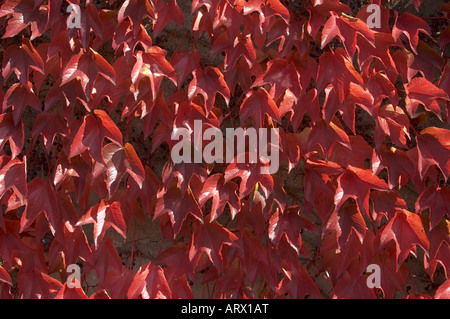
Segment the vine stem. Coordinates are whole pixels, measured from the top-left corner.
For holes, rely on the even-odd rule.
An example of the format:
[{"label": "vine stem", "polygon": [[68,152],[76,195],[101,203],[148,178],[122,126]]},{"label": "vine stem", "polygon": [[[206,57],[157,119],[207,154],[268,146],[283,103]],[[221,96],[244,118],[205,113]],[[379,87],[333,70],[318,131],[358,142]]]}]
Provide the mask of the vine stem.
[{"label": "vine stem", "polygon": [[132,269],[133,265],[134,253],[135,234],[136,226],[136,219],[134,219],[133,233],[132,238],[131,251],[130,262],[129,269]]},{"label": "vine stem", "polygon": [[413,273],[412,271],[411,260],[409,257],[408,260],[409,273],[411,277],[412,285],[414,293],[415,294],[417,294]]}]

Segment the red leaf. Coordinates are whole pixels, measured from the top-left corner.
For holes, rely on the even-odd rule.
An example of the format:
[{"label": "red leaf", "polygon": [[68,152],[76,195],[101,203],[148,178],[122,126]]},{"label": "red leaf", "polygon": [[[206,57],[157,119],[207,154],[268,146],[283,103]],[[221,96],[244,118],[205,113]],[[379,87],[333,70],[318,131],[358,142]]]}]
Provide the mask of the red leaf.
[{"label": "red leaf", "polygon": [[377,299],[373,289],[369,288],[368,287],[366,282],[367,280],[366,276],[360,274],[360,267],[356,263],[352,263],[350,267],[335,284],[332,293],[332,298],[335,299]]},{"label": "red leaf", "polygon": [[349,198],[354,198],[360,211],[368,216],[369,216],[369,197],[370,189],[384,190],[388,190],[388,187],[384,181],[373,174],[371,170],[360,169],[349,165],[343,174],[338,177],[338,186],[335,194],[334,201],[337,209],[339,209],[344,202]]},{"label": "red leaf", "polygon": [[133,281],[134,275],[134,271],[124,266],[122,266],[121,272],[116,269],[111,269],[106,275],[104,282],[98,286],[98,289],[107,289],[110,293],[111,299],[120,299],[124,296],[126,296],[127,292]]},{"label": "red leaf", "polygon": [[2,149],[6,142],[9,141],[10,146],[13,159],[20,154],[24,143],[24,133],[23,124],[21,120],[19,121],[18,125],[14,125],[13,115],[10,113],[5,113],[0,115],[0,146]]},{"label": "red leaf", "polygon": [[425,191],[423,191],[417,199],[415,205],[415,209],[416,213],[423,212],[426,208],[430,208],[430,229],[432,229],[439,224],[446,215],[450,218],[450,186],[444,186],[437,185],[433,186],[429,186]]},{"label": "red leaf", "polygon": [[[8,189],[12,189],[18,198],[19,198],[22,205],[25,203],[27,196],[28,189],[26,179],[26,157],[24,157],[22,162],[17,159],[18,158],[8,161],[5,165],[2,161],[6,159],[4,156],[1,160],[0,169],[0,199]],[[2,214],[0,214],[0,225],[5,231]]]},{"label": "red leaf", "polygon": [[128,179],[129,186],[128,191],[129,197],[134,198],[140,197],[142,205],[149,215],[152,216],[155,208],[157,195],[160,190],[163,186],[161,182],[150,167],[145,166],[145,177],[141,188],[138,184],[134,179]]},{"label": "red leaf", "polygon": [[307,9],[309,11],[310,15],[308,22],[307,29],[308,33],[315,39],[317,33],[320,29],[326,22],[329,16],[330,16],[330,12],[334,12],[340,14],[343,12],[347,13],[351,13],[351,9],[348,5],[339,2],[335,2],[331,0],[326,0],[322,1],[316,1],[313,6],[308,6]]},{"label": "red leaf", "polygon": [[222,269],[222,249],[223,245],[231,245],[238,237],[215,221],[211,222],[206,222],[196,225],[192,236],[192,240],[189,251],[189,259],[194,265],[195,268],[203,251],[207,255],[209,259],[218,270]]},{"label": "red leaf", "polygon": [[376,126],[374,139],[377,146],[381,145],[385,140],[387,135],[396,146],[407,148],[407,141],[406,136],[409,140],[410,136],[409,132],[410,122],[408,117],[400,107],[394,108],[392,104],[386,104],[376,110],[377,115],[375,119]]},{"label": "red leaf", "polygon": [[177,242],[176,245],[169,248],[165,250],[161,253],[155,258],[154,263],[166,266],[165,268],[165,275],[169,282],[174,282],[172,281],[184,275],[190,280],[195,280],[193,266],[190,261],[188,255],[186,244],[182,242]]},{"label": "red leaf", "polygon": [[151,91],[154,97],[156,96],[163,78],[166,77],[176,85],[176,73],[173,67],[165,58],[167,52],[159,47],[157,46],[152,46],[144,52],[139,50],[136,54],[136,62],[131,72],[131,77],[132,83],[137,86],[142,77],[148,77],[151,82]]},{"label": "red leaf", "polygon": [[14,71],[21,84],[25,87],[28,87],[28,83],[30,68],[43,74],[44,74],[44,64],[40,56],[33,46],[30,40],[26,38],[23,38],[23,44],[20,46],[15,45],[11,45],[7,47],[4,53],[2,67],[2,75],[5,81],[9,78],[10,74]]},{"label": "red leaf", "polygon": [[319,66],[316,78],[316,86],[318,91],[322,91],[328,83],[332,84],[337,94],[339,103],[343,102],[345,98],[345,93],[351,82],[363,84],[363,80],[359,74],[354,68],[352,63],[348,58],[342,48],[338,47],[333,54],[328,52],[321,55],[319,61]]},{"label": "red leaf", "polygon": [[277,247],[282,237],[285,236],[286,239],[289,245],[299,254],[302,245],[301,234],[303,230],[314,231],[316,228],[313,222],[306,218],[299,215],[300,208],[298,205],[289,207],[283,214],[279,209],[272,216],[269,221],[268,235],[273,244]]},{"label": "red leaf", "polygon": [[12,286],[12,282],[11,278],[9,274],[4,268],[0,266],[0,282],[8,284],[11,286]]},{"label": "red leaf", "polygon": [[420,132],[420,134],[416,136],[418,155],[418,168],[422,180],[430,166],[437,165],[443,174],[446,182],[450,173],[450,130],[434,127],[428,127]]},{"label": "red leaf", "polygon": [[359,19],[348,16],[339,16],[335,12],[331,12],[331,16],[326,22],[322,31],[321,49],[322,49],[332,40],[337,36],[338,36],[343,43],[346,50],[349,56],[353,57],[358,46],[357,43],[357,35],[359,34],[372,44],[375,49],[375,41],[374,32],[369,28],[365,22]]},{"label": "red leaf", "polygon": [[422,77],[414,77],[409,83],[405,85],[405,89],[407,94],[406,103],[406,107],[411,116],[414,116],[420,103],[428,110],[434,113],[442,120],[441,115],[441,110],[438,102],[449,101],[449,97],[445,91],[437,87],[432,83],[426,79]]},{"label": "red leaf", "polygon": [[246,163],[240,159],[246,158],[249,153],[242,153],[237,156],[234,159],[227,167],[224,175],[225,179],[225,183],[227,183],[235,177],[239,177],[241,180],[239,190],[240,199],[249,195],[253,190],[257,184],[261,186],[266,198],[267,198],[272,191],[274,184],[272,176],[269,173],[268,165],[260,163],[260,160],[255,163]]},{"label": "red leaf", "polygon": [[290,298],[295,299],[303,299],[309,297],[320,299],[321,297],[320,291],[314,281],[308,273],[307,268],[303,265],[296,267],[292,270],[288,270],[282,269],[285,276],[280,282],[277,288],[277,293],[281,295],[288,293]]},{"label": "red leaf", "polygon": [[47,30],[48,11],[47,6],[44,5],[40,6],[41,2],[32,0],[6,0],[0,8],[0,17],[7,15],[13,15],[8,21],[5,34],[1,37],[3,38],[12,37],[16,35],[24,29],[31,23],[31,28],[32,34],[30,38],[31,40],[42,35]]},{"label": "red leaf", "polygon": [[36,120],[33,125],[31,134],[34,141],[41,135],[43,136],[44,145],[45,145],[47,152],[50,152],[53,145],[54,138],[58,133],[62,136],[66,136],[70,133],[66,123],[63,119],[58,111],[55,113],[42,113],[37,116]]},{"label": "red leaf", "polygon": [[49,263],[57,259],[58,254],[62,254],[64,265],[75,264],[79,258],[93,264],[92,252],[88,244],[87,239],[84,232],[81,227],[74,227],[73,231],[69,230],[69,229],[66,225],[62,233],[58,233],[51,243],[49,250]]},{"label": "red leaf", "polygon": [[112,143],[111,143],[103,147],[102,154],[106,164],[107,172],[107,177],[106,179],[107,187],[110,197],[116,191],[123,176],[127,171],[141,188],[145,177],[145,170],[139,158],[131,144],[127,143],[122,147]]},{"label": "red leaf", "polygon": [[172,21],[179,25],[183,25],[184,17],[182,12],[175,0],[170,0],[166,4],[165,0],[157,0],[154,2],[156,14],[156,19],[153,20],[153,31],[154,35],[158,35],[169,22]]},{"label": "red leaf", "polygon": [[[103,141],[105,137],[112,141],[117,147],[113,150],[116,151],[122,144],[122,134],[115,124],[103,110],[94,110],[94,115],[89,114],[83,118],[83,121],[79,127],[75,121],[71,129],[71,132],[65,139],[64,145],[69,158],[70,159],[77,155],[81,154],[88,149],[93,159],[101,163],[107,163],[102,153]],[[112,149],[112,145],[107,148]]]},{"label": "red leaf", "polygon": [[61,282],[40,271],[34,271],[25,273],[19,272],[18,278],[19,298],[22,299],[49,299],[51,293],[56,294],[62,287]]},{"label": "red leaf", "polygon": [[99,243],[103,238],[108,228],[112,226],[123,238],[126,238],[127,227],[124,220],[119,202],[114,202],[110,204],[105,201],[106,200],[101,200],[101,202],[91,207],[87,213],[81,217],[76,226],[89,224],[92,223],[94,224],[93,231],[93,235],[95,247],[97,249]]},{"label": "red leaf", "polygon": [[[114,33],[112,40],[112,47],[115,51],[116,55],[120,55],[119,54],[121,47],[124,54],[128,63],[134,54],[136,46],[139,44],[143,47],[144,50],[148,50],[152,45],[152,40],[145,29],[141,24],[137,35],[134,37],[129,20],[125,20],[117,27]],[[116,72],[119,71],[123,71],[123,70],[115,68]]]},{"label": "red leaf", "polygon": [[230,181],[225,183],[224,180],[224,176],[219,173],[213,175],[209,177],[203,186],[198,202],[202,208],[206,202],[209,198],[213,197],[213,201],[211,209],[211,213],[210,222],[214,221],[217,218],[221,215],[227,203],[230,209],[232,218],[234,218],[240,208],[240,200],[236,193],[238,187],[235,183]]},{"label": "red leaf", "polygon": [[346,147],[350,147],[350,141],[348,136],[345,132],[341,127],[338,120],[335,116],[332,121],[328,124],[324,123],[326,122],[320,118],[319,119],[312,128],[308,138],[307,144],[307,148],[308,152],[311,152],[317,144],[321,147],[324,157],[328,159],[332,152],[333,148],[336,143],[340,143]]},{"label": "red leaf", "polygon": [[[74,287],[70,288],[67,286],[67,282],[66,282],[59,291],[57,295],[53,298],[56,299],[88,299],[88,296],[86,295],[81,287]],[[79,283],[75,278],[74,280]],[[75,284],[75,283],[76,282],[72,283]]]},{"label": "red leaf", "polygon": [[443,268],[446,278],[449,278],[450,266],[450,224],[448,220],[442,219],[440,223],[436,226],[433,229],[429,230],[429,222],[427,222],[427,214],[422,214],[424,218],[424,225],[426,229],[426,234],[429,239],[430,243],[429,256],[424,260],[425,264],[424,265],[427,272],[432,280],[433,280],[436,268],[439,262]]},{"label": "red leaf", "polygon": [[224,66],[225,70],[230,70],[234,68],[236,63],[242,56],[251,68],[256,60],[256,54],[255,49],[253,45],[251,34],[245,34],[240,33],[234,38],[230,40],[230,38],[227,32],[224,32],[216,39],[211,47],[210,54],[212,56],[216,55],[224,50],[225,54]]},{"label": "red leaf", "polygon": [[350,148],[340,143],[335,143],[329,160],[339,164],[344,167],[347,165],[351,165],[355,167],[362,168],[366,168],[366,160],[367,160],[372,158],[373,149],[367,143],[362,136],[358,135],[350,135],[349,138],[349,142]]},{"label": "red leaf", "polygon": [[253,126],[258,129],[263,127],[265,115],[266,114],[273,119],[280,122],[280,115],[278,107],[275,102],[264,88],[259,87],[257,90],[252,90],[248,93],[246,95],[240,107],[240,112],[239,114],[241,122],[247,121],[246,120],[251,117],[253,120]]},{"label": "red leaf", "polygon": [[383,215],[389,220],[393,218],[397,210],[407,209],[407,205],[404,199],[401,198],[399,192],[395,189],[388,192],[384,191],[379,191],[375,190],[370,193],[370,198],[373,204],[373,219],[378,221],[378,224],[380,224],[382,216]]},{"label": "red leaf", "polygon": [[151,262],[140,268],[138,272],[135,276],[131,285],[127,293],[127,299],[134,299],[141,295],[143,299],[168,299],[172,298],[172,294],[166,279],[164,275],[164,271],[158,266]]},{"label": "red leaf", "polygon": [[419,31],[431,36],[431,31],[430,27],[424,20],[419,17],[407,12],[403,12],[399,18],[397,18],[397,11],[396,14],[396,20],[394,25],[392,29],[392,34],[395,40],[399,38],[402,33],[408,38],[412,49],[415,54],[417,54],[417,47],[419,39]]},{"label": "red leaf", "polygon": [[60,230],[61,223],[58,222],[60,217],[59,208],[57,204],[57,200],[56,193],[53,186],[50,184],[50,180],[48,178],[45,182],[38,178],[34,178],[28,185],[27,205],[21,217],[20,228],[20,232],[25,231],[33,222],[37,218],[39,213],[44,212],[45,216],[47,220],[53,235],[55,235],[55,232]]},{"label": "red leaf", "polygon": [[[190,74],[195,70],[199,68],[199,63],[201,58],[200,54],[195,48],[190,51],[180,50],[171,58],[170,62],[176,71],[178,75],[177,80],[177,87],[181,89],[183,82],[189,74]],[[219,75],[218,81],[220,85],[220,73],[217,72]]]},{"label": "red leaf", "polygon": [[17,83],[11,86],[6,93],[3,102],[2,111],[5,112],[10,105],[13,111],[14,124],[16,127],[21,119],[27,105],[30,106],[36,110],[41,111],[41,104],[37,96],[33,93],[30,81],[28,83],[29,87],[25,87],[21,84]]},{"label": "red leaf", "polygon": [[372,161],[372,170],[375,175],[379,174],[385,167],[388,172],[388,185],[391,189],[398,185],[402,186],[406,184],[411,177],[415,175],[415,170],[411,160],[408,156],[406,152],[400,150],[393,147],[388,148],[384,143],[378,150],[373,152]]},{"label": "red leaf", "polygon": [[419,216],[404,209],[397,211],[395,215],[383,229],[380,233],[380,248],[384,247],[389,242],[393,239],[396,249],[396,269],[398,269],[400,263],[402,263],[408,256],[412,249],[418,244],[425,250],[428,251],[429,247],[429,242],[427,237],[423,228],[422,222]]},{"label": "red leaf", "polygon": [[434,298],[437,299],[450,299],[450,279],[447,279],[436,291]]},{"label": "red leaf", "polygon": [[293,93],[294,97],[300,96],[300,92],[301,88],[299,79],[299,75],[295,66],[293,62],[288,62],[286,59],[276,58],[268,62],[266,71],[254,80],[252,87],[260,86],[267,83],[271,84],[270,95],[276,102],[282,94],[288,89]]},{"label": "red leaf", "polygon": [[344,244],[348,242],[352,231],[353,230],[359,241],[362,243],[366,233],[366,225],[364,219],[359,210],[356,204],[352,201],[353,202],[346,201],[340,208],[339,210],[335,210],[330,217],[327,224],[327,228],[335,230],[337,235],[339,239],[338,243],[341,248]]},{"label": "red leaf", "polygon": [[88,100],[93,91],[94,83],[100,75],[113,84],[115,84],[114,77],[115,79],[115,71],[111,65],[98,53],[90,48],[86,53],[82,49],[78,54],[74,54],[63,71],[61,86],[75,79],[79,79],[81,83],[84,92]]},{"label": "red leaf", "polygon": [[106,284],[105,281],[107,274],[111,271],[121,272],[123,266],[120,258],[114,246],[113,241],[111,237],[106,237],[106,239],[100,243],[97,249],[93,249],[93,253],[94,259],[93,264],[85,264],[85,271],[88,275],[93,267],[97,274],[99,286],[102,286]]},{"label": "red leaf", "polygon": [[133,26],[133,30],[134,36],[136,36],[140,27],[142,21],[145,16],[149,16],[152,20],[156,18],[154,10],[152,6],[148,0],[126,0],[122,5],[118,12],[117,21],[118,19],[119,25],[125,18],[129,18],[130,22]]},{"label": "red leaf", "polygon": [[214,105],[216,93],[220,93],[228,105],[230,97],[230,91],[224,79],[223,75],[220,70],[214,67],[209,67],[204,71],[201,69],[197,69],[193,71],[193,78],[189,85],[188,92],[188,96],[190,101],[198,94],[202,94],[205,100],[206,116],[208,116],[210,112]]},{"label": "red leaf", "polygon": [[195,199],[189,189],[186,193],[182,194],[179,188],[172,184],[165,193],[159,195],[158,198],[153,219],[154,220],[162,215],[166,213],[169,215],[172,226],[173,227],[174,235],[177,235],[181,229],[181,227],[187,216],[190,214],[201,222],[203,219],[203,215]]},{"label": "red leaf", "polygon": [[263,246],[258,239],[248,227],[243,227],[236,243],[236,244],[242,247],[242,257],[240,258],[243,262],[245,273],[251,284],[254,285],[259,276],[262,274],[269,287],[275,290],[278,282],[277,273],[275,267],[271,267],[273,262],[270,250]]}]

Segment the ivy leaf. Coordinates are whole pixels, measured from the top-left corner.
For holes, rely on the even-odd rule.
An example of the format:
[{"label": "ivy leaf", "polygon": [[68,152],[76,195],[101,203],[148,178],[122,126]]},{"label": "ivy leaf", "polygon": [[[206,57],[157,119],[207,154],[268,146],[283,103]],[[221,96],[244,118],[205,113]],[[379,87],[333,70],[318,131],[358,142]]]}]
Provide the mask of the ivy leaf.
[{"label": "ivy leaf", "polygon": [[450,279],[447,279],[444,283],[440,285],[438,289],[436,291],[434,298],[437,299],[450,299]]},{"label": "ivy leaf", "polygon": [[145,177],[145,170],[139,158],[131,144],[127,143],[122,147],[114,143],[110,143],[103,148],[102,154],[106,164],[107,172],[106,182],[108,191],[110,196],[115,193],[124,174],[128,172],[141,188]]},{"label": "ivy leaf", "polygon": [[22,149],[24,142],[24,128],[23,123],[21,119],[17,125],[14,124],[13,115],[10,113],[5,113],[0,115],[0,147],[2,148],[8,140],[9,142],[11,150],[12,159],[19,155]]},{"label": "ivy leaf", "polygon": [[115,84],[115,71],[111,65],[98,53],[89,47],[89,50],[85,52],[82,50],[78,53],[72,56],[67,65],[63,71],[61,86],[75,79],[79,79],[81,83],[84,92],[88,100],[93,91],[94,83],[99,75],[103,76],[107,80],[113,84]]},{"label": "ivy leaf", "polygon": [[142,265],[138,272],[134,277],[133,281],[128,290],[127,295],[127,299],[134,299],[140,296],[144,299],[170,299],[172,296],[170,288],[166,279],[162,268],[158,266],[151,262],[142,267]]},{"label": "ivy leaf", "polygon": [[319,66],[316,78],[316,86],[318,91],[323,90],[328,83],[331,83],[336,91],[339,103],[343,102],[345,98],[345,93],[351,82],[362,84],[364,83],[359,73],[354,68],[352,63],[347,56],[345,51],[341,48],[337,47],[334,53],[327,52],[321,55],[319,59]]},{"label": "ivy leaf", "polygon": [[396,20],[394,25],[392,28],[392,34],[396,42],[402,33],[408,38],[413,51],[417,56],[417,47],[419,39],[419,30],[431,37],[431,31],[430,27],[424,20],[419,17],[407,12],[403,12],[399,18],[397,18],[398,13],[396,11]]},{"label": "ivy leaf", "polygon": [[225,184],[236,177],[242,178],[241,179],[239,190],[240,198],[243,198],[249,195],[253,190],[257,184],[261,186],[266,198],[267,198],[272,191],[274,184],[272,176],[269,173],[269,169],[267,164],[264,164],[259,161],[255,163],[250,163],[242,161],[241,159],[246,157],[249,153],[241,153],[233,159],[233,160],[227,167],[225,171],[224,177]]},{"label": "ivy leaf", "polygon": [[438,118],[442,120],[441,114],[441,110],[438,102],[450,101],[447,93],[443,90],[437,87],[432,83],[426,79],[422,77],[414,77],[409,83],[405,85],[405,88],[407,95],[405,102],[406,102],[406,107],[409,113],[414,116],[420,103],[428,110],[436,114]]},{"label": "ivy leaf", "polygon": [[267,62],[267,68],[265,72],[255,79],[252,87],[256,87],[268,83],[272,85],[270,92],[271,96],[276,102],[282,94],[288,89],[292,92],[295,97],[300,96],[300,92],[301,88],[299,79],[299,75],[295,66],[293,62],[289,62],[285,59],[280,58],[276,58]]},{"label": "ivy leaf", "polygon": [[33,93],[30,81],[28,83],[28,87],[24,87],[21,83],[17,83],[11,86],[6,93],[3,102],[2,109],[4,113],[10,105],[13,111],[14,124],[16,127],[22,117],[23,113],[28,105],[38,111],[41,111],[41,104],[37,96]]},{"label": "ivy leaf", "polygon": [[277,247],[282,237],[284,236],[291,247],[299,254],[302,245],[301,234],[303,230],[314,231],[316,228],[313,222],[306,218],[299,215],[300,207],[299,205],[289,207],[283,214],[279,209],[270,217],[268,231],[269,237],[273,244]]},{"label": "ivy leaf", "polygon": [[153,219],[154,220],[164,214],[168,214],[174,231],[174,235],[177,235],[181,229],[183,223],[189,214],[196,218],[200,223],[203,219],[203,215],[201,210],[191,192],[189,189],[183,194],[176,184],[172,184],[166,191],[165,193],[159,195],[156,205],[155,212]]},{"label": "ivy leaf", "polygon": [[209,67],[205,70],[199,69],[195,69],[193,72],[193,78],[189,85],[188,92],[188,96],[191,101],[197,94],[203,95],[205,99],[206,116],[208,116],[210,112],[214,105],[215,99],[217,93],[221,94],[225,100],[228,105],[230,97],[230,91],[224,79],[224,77],[220,70],[214,67]]},{"label": "ivy leaf", "polygon": [[19,292],[19,299],[49,299],[51,293],[56,294],[62,287],[61,282],[40,271],[37,270],[32,272],[21,273],[18,277],[18,281],[17,281]]},{"label": "ivy leaf", "polygon": [[346,50],[349,56],[353,57],[356,51],[357,45],[357,35],[359,34],[375,47],[375,41],[374,32],[369,28],[365,22],[359,19],[344,15],[338,16],[335,12],[331,12],[331,16],[326,22],[322,31],[321,49],[322,49],[332,40],[337,36],[338,36],[343,43]]},{"label": "ivy leaf", "polygon": [[383,190],[389,190],[388,186],[384,181],[373,174],[371,170],[369,170],[358,168],[348,165],[344,173],[337,178],[338,185],[335,194],[334,201],[337,209],[339,209],[348,198],[354,198],[360,211],[368,216],[369,212],[369,197],[370,189]]},{"label": "ivy leaf", "polygon": [[130,22],[133,26],[133,33],[136,38],[138,32],[142,21],[145,16],[149,17],[154,20],[156,17],[155,13],[150,1],[146,0],[126,0],[120,8],[118,12],[117,19],[119,24],[126,18],[128,18]]},{"label": "ivy leaf", "polygon": [[39,135],[43,136],[44,145],[48,153],[50,152],[53,145],[53,141],[56,135],[59,134],[62,136],[66,136],[70,133],[66,123],[58,111],[55,113],[42,113],[37,116],[36,120],[33,125],[32,131],[31,133],[33,140],[37,139]]},{"label": "ivy leaf", "polygon": [[350,143],[349,136],[345,132],[340,126],[339,122],[335,116],[327,125],[325,121],[320,118],[319,119],[312,128],[307,141],[307,150],[312,151],[315,146],[318,145],[320,146],[323,152],[324,156],[328,159],[332,152],[333,148],[336,143],[340,143],[346,147],[350,147]]},{"label": "ivy leaf", "polygon": [[118,272],[122,272],[122,263],[111,237],[106,237],[106,239],[100,242],[97,248],[92,248],[94,259],[93,264],[85,264],[86,268],[85,270],[87,274],[93,269],[96,271],[99,284],[99,286],[104,286],[106,277],[109,272],[114,270]]},{"label": "ivy leaf", "polygon": [[[88,149],[93,159],[101,163],[105,162],[102,153],[103,142],[105,137],[112,141],[115,145],[120,146],[122,145],[122,134],[115,124],[105,111],[96,109],[93,116],[91,113],[84,117],[82,123],[78,128],[74,127],[71,128],[71,133],[66,138],[64,144],[66,152],[68,155],[69,159],[84,152],[84,151]],[[68,141],[72,141],[70,145]]]},{"label": "ivy leaf", "polygon": [[47,30],[48,14],[48,10],[46,6],[40,6],[41,2],[32,0],[8,0],[4,1],[0,9],[0,17],[7,15],[11,15],[11,16],[6,27],[6,31],[2,37],[2,38],[6,38],[15,36],[29,25],[31,24],[31,29],[32,33],[30,39],[31,40],[42,35]]},{"label": "ivy leaf", "polygon": [[218,270],[222,269],[222,249],[223,245],[230,245],[238,239],[234,234],[215,221],[211,222],[207,222],[196,224],[192,237],[192,241],[189,250],[189,258],[194,265],[195,268],[203,251],[207,255],[209,259]]},{"label": "ivy leaf", "polygon": [[165,77],[172,81],[176,86],[176,73],[172,65],[165,58],[167,52],[159,47],[157,46],[152,46],[144,52],[139,50],[135,55],[136,61],[131,71],[131,79],[133,84],[137,87],[142,77],[149,77],[151,84],[151,90],[153,97],[157,96],[158,91],[163,78]]},{"label": "ivy leaf", "polygon": [[5,81],[7,80],[13,71],[14,71],[21,84],[25,87],[28,87],[28,81],[29,77],[30,69],[32,69],[44,75],[44,64],[39,54],[35,49],[29,39],[23,38],[21,46],[15,45],[11,45],[7,47],[5,51],[3,56],[2,69],[2,75]]},{"label": "ivy leaf", "polygon": [[239,115],[242,122],[247,120],[249,118],[253,118],[253,124],[256,129],[263,127],[265,115],[266,114],[273,119],[280,122],[280,115],[278,107],[275,102],[269,94],[264,88],[259,87],[255,90],[252,90],[248,93],[246,95],[240,107],[240,111]]},{"label": "ivy leaf", "polygon": [[416,213],[423,211],[427,208],[431,209],[430,210],[430,229],[432,229],[440,223],[443,218],[447,215],[448,218],[450,218],[450,187],[446,186],[434,185],[436,186],[430,186],[420,194],[416,201],[415,206]]},{"label": "ivy leaf", "polygon": [[213,197],[213,201],[211,209],[211,215],[210,222],[214,221],[217,218],[221,215],[224,209],[226,204],[228,203],[231,213],[232,218],[234,218],[240,208],[240,200],[236,193],[238,188],[237,184],[231,181],[225,183],[223,174],[218,173],[213,175],[208,178],[204,184],[203,188],[199,197],[199,202],[200,206],[204,206],[204,205],[209,198]]},{"label": "ivy leaf", "polygon": [[173,280],[180,277],[184,275],[191,280],[195,280],[193,266],[189,259],[186,244],[183,242],[178,242],[173,246],[168,248],[158,255],[154,261],[155,264],[165,265],[165,275],[169,282],[173,282]]},{"label": "ivy leaf", "polygon": [[52,234],[55,235],[56,231],[60,232],[61,223],[58,222],[60,217],[59,208],[57,204],[57,200],[56,193],[53,186],[50,184],[50,180],[48,178],[45,182],[38,178],[34,178],[28,185],[27,204],[20,220],[20,233],[29,228],[33,222],[38,216],[39,213],[44,212],[46,218],[50,227]]},{"label": "ivy leaf", "polygon": [[109,227],[113,227],[122,237],[126,238],[126,232],[127,228],[124,220],[119,202],[113,202],[110,204],[105,201],[106,200],[101,200],[101,202],[91,207],[87,213],[81,217],[76,226],[84,225],[94,223],[93,232],[94,243],[97,250],[98,244],[103,238],[106,232]]},{"label": "ivy leaf", "polygon": [[[130,61],[135,51],[135,49],[138,44],[142,46],[144,50],[148,50],[152,45],[152,40],[145,29],[141,24],[138,33],[135,37],[130,27],[130,23],[127,19],[118,26],[114,33],[111,44],[113,49],[115,50],[116,55],[120,55],[119,54],[121,47],[124,54],[128,63]],[[117,73],[120,69],[115,68]]]},{"label": "ivy leaf", "polygon": [[421,131],[419,135],[416,136],[418,155],[418,167],[421,180],[425,175],[430,166],[437,165],[443,174],[446,182],[450,173],[450,130],[431,126]]},{"label": "ivy leaf", "polygon": [[[176,71],[178,75],[177,80],[177,88],[181,88],[183,83],[187,76],[195,70],[199,68],[199,65],[201,57],[199,51],[193,48],[192,51],[180,50],[171,58],[170,62]],[[220,83],[220,73],[219,75],[219,85]]]},{"label": "ivy leaf", "polygon": [[156,19],[153,20],[153,31],[154,35],[158,35],[169,22],[172,21],[179,25],[183,25],[184,17],[182,12],[175,0],[169,0],[167,4],[165,0],[155,0],[154,5],[155,5]]},{"label": "ivy leaf", "polygon": [[224,32],[216,39],[211,47],[210,54],[212,56],[219,54],[221,52],[225,52],[224,67],[226,71],[230,70],[234,68],[237,61],[242,57],[244,58],[249,67],[252,67],[256,59],[256,54],[255,49],[253,45],[251,34],[245,34],[239,33],[231,42],[228,32]]},{"label": "ivy leaf", "polygon": [[415,248],[416,244],[420,245],[428,253],[429,246],[429,242],[424,230],[421,219],[418,215],[408,211],[408,210],[403,209],[397,211],[395,215],[383,229],[380,233],[380,248],[383,248],[386,244],[392,240],[394,241],[396,249],[396,264],[398,269],[400,263],[402,263],[408,256],[411,250]]}]

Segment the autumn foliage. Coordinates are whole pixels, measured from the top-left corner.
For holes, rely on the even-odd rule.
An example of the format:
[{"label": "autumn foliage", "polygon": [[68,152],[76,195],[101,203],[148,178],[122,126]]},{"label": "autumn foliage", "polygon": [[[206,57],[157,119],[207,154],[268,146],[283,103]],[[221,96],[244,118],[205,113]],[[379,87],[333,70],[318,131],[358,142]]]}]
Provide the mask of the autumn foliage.
[{"label": "autumn foliage", "polygon": [[[450,298],[450,60],[450,4],[444,4],[436,17],[420,17],[420,0],[413,1],[416,11],[399,13],[390,1],[372,1],[380,7],[379,26],[369,26],[368,1],[200,0],[130,0],[122,1],[0,0],[1,83],[0,98],[0,298],[10,298],[402,298]],[[173,129],[193,127],[194,120],[201,120],[204,128],[279,128],[281,169],[275,175],[260,173],[261,163],[174,163],[170,156]],[[161,248],[156,257],[133,268],[137,253],[124,261],[118,253],[119,236],[131,244],[136,223],[159,223]],[[82,266],[81,288],[68,288],[66,268],[73,263]],[[373,263],[381,268],[381,287],[369,289],[367,267]],[[80,5],[80,28],[68,27],[68,4]],[[416,281],[419,276],[428,284],[419,287]]]}]

